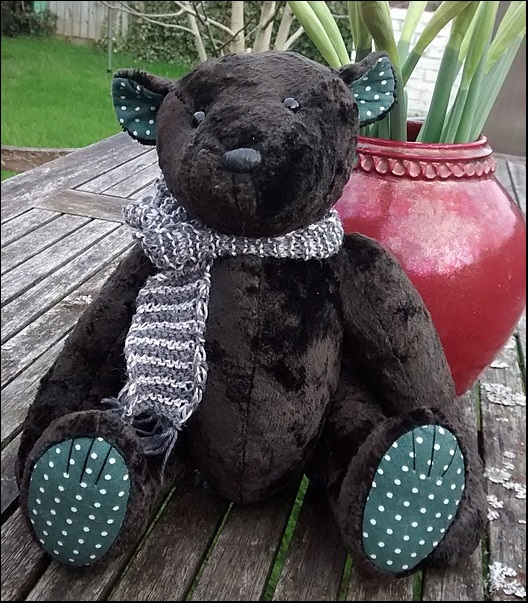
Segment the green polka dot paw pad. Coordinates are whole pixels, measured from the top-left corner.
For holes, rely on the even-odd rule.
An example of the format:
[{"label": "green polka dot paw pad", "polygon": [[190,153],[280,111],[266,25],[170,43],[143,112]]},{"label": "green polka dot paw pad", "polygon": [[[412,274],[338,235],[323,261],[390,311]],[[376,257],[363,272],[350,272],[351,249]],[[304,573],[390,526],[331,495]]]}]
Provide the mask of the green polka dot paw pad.
[{"label": "green polka dot paw pad", "polygon": [[85,566],[94,563],[108,551],[116,539],[124,522],[130,491],[130,481],[126,464],[121,454],[110,444],[101,438],[80,437],[58,443],[47,449],[34,465],[30,479],[28,495],[28,511],[32,527],[43,549],[59,562],[71,566]]},{"label": "green polka dot paw pad", "polygon": [[436,549],[455,517],[465,486],[465,462],[455,437],[448,429],[435,425],[425,425],[417,427],[398,438],[384,454],[379,464],[367,498],[363,516],[363,548],[368,558],[378,569],[391,573],[401,573],[411,570]]}]

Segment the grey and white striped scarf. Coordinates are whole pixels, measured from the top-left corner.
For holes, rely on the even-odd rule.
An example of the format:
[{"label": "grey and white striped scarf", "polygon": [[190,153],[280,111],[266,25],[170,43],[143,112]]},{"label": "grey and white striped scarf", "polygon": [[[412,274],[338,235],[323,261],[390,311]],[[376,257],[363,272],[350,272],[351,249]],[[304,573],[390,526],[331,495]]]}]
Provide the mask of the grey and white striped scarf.
[{"label": "grey and white striped scarf", "polygon": [[124,210],[125,219],[146,255],[160,271],[148,279],[136,298],[136,310],[124,345],[128,380],[116,399],[110,402],[126,420],[141,425],[141,417],[155,417],[158,429],[143,433],[146,454],[169,453],[175,443],[178,432],[197,408],[202,398],[207,378],[205,335],[210,289],[210,270],[216,258],[249,254],[261,257],[285,258],[305,260],[326,258],[337,253],[343,243],[343,229],[337,212],[332,210],[319,222],[281,236],[271,238],[250,238],[223,234],[209,228],[190,216],[169,192],[164,181],[159,179],[154,196],[131,202]]}]

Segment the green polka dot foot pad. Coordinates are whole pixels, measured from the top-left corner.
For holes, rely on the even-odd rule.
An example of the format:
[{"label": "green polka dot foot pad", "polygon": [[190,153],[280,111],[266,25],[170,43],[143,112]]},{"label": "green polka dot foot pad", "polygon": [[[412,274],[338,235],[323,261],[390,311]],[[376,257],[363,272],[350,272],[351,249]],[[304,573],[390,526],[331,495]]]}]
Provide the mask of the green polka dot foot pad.
[{"label": "green polka dot foot pad", "polygon": [[116,539],[124,522],[130,491],[130,482],[127,467],[121,454],[110,444],[101,438],[80,437],[58,443],[47,449],[34,465],[30,479],[27,504],[31,525],[43,549],[59,562],[72,566],[83,566],[93,564],[108,551]]},{"label": "green polka dot foot pad", "polygon": [[435,425],[425,425],[417,427],[398,438],[384,454],[379,464],[365,505],[363,517],[363,548],[368,558],[378,569],[391,573],[402,573],[411,570],[436,549],[455,517],[465,486],[465,463],[456,438],[448,429]]}]

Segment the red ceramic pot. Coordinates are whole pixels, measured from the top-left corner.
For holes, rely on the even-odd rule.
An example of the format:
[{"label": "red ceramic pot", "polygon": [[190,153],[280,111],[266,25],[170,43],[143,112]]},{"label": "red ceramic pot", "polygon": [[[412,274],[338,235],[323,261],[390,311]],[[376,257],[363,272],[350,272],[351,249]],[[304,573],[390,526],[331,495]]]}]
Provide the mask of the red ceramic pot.
[{"label": "red ceramic pot", "polygon": [[[358,147],[358,164],[336,206],[342,218],[346,233],[359,232],[377,240],[397,257],[429,309],[438,332],[459,394],[468,390],[485,367],[493,360],[512,334],[526,303],[526,224],[518,207],[494,176],[495,162],[486,138],[467,144],[432,144],[394,141],[360,137]],[[409,125],[409,140],[414,140],[421,124],[413,121]]]}]

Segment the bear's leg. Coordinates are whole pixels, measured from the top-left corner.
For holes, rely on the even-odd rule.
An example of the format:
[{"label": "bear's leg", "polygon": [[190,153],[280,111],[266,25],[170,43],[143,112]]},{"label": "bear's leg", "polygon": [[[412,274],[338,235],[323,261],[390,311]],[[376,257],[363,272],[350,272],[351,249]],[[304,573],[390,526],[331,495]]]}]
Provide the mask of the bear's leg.
[{"label": "bear's leg", "polygon": [[79,567],[93,564],[109,554],[116,554],[128,548],[149,517],[149,509],[159,492],[160,481],[156,477],[158,473],[152,470],[134,429],[111,412],[91,410],[68,414],[54,421],[43,433],[28,456],[20,485],[21,510],[29,522],[31,532],[43,549],[57,561],[67,565]]},{"label": "bear's leg", "polygon": [[17,462],[17,478],[20,488],[20,503],[33,535],[55,560],[73,566],[89,565],[128,546],[148,518],[148,511],[161,487],[159,476],[160,462],[146,456],[136,429],[128,425],[101,403],[102,399],[116,395],[123,385],[126,374],[123,353],[124,340],[133,315],[137,293],[153,267],[136,247],[121,264],[103,287],[99,295],[81,317],[57,359],[41,383],[24,425]]},{"label": "bear's leg", "polygon": [[135,300],[141,287],[152,272],[152,266],[139,247],[134,247],[105,283],[97,296],[79,319],[74,329],[68,337],[60,354],[41,381],[24,423],[17,460],[16,476],[20,483],[27,458],[35,444],[47,427],[54,421],[71,413],[88,410],[103,409],[101,400],[116,395],[124,384],[126,373],[123,351],[125,338],[135,311]]},{"label": "bear's leg", "polygon": [[[359,387],[356,393],[348,387],[349,402],[338,399],[329,417],[322,439],[323,452],[317,456],[328,460],[329,468],[325,477],[330,503],[344,540],[358,564],[368,571],[400,576],[429,564],[454,564],[472,552],[478,545],[485,522],[486,502],[481,478],[482,471],[479,457],[472,438],[465,427],[457,420],[454,405],[450,407],[448,417],[438,410],[419,408],[399,416],[383,418],[374,399],[368,404],[368,394]],[[366,436],[367,422],[373,427]]]}]

